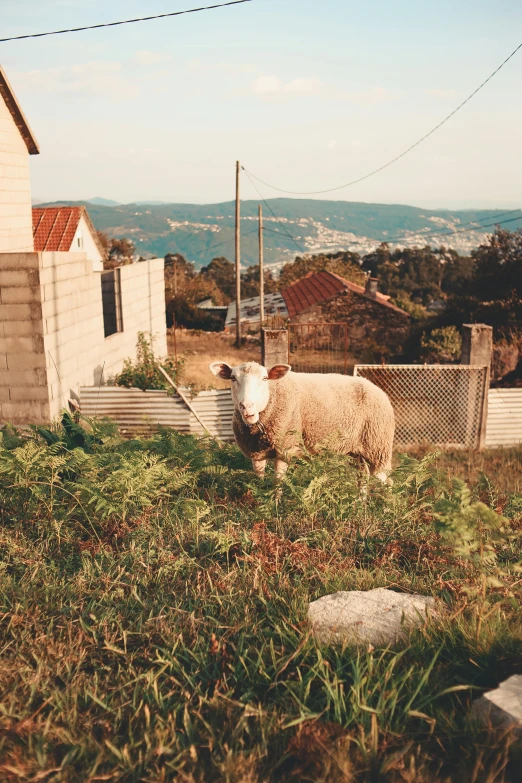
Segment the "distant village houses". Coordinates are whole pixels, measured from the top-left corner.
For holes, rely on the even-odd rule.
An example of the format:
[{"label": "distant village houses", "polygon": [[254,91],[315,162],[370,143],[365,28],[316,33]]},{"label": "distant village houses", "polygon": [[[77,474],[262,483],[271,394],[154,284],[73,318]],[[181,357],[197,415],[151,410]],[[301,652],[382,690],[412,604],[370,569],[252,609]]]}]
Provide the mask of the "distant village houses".
[{"label": "distant village houses", "polygon": [[0,67],[0,168],[2,172],[0,206],[0,423],[26,424],[48,422],[78,396],[80,386],[98,385],[121,369],[125,358],[134,356],[138,332],[150,332],[156,337],[155,348],[159,355],[167,353],[163,257],[103,272],[103,251],[86,209],[73,207],[32,208],[28,155],[39,154],[39,147],[5,74]]},{"label": "distant village houses", "polygon": [[[382,349],[387,354],[398,350],[410,332],[410,314],[390,302],[390,297],[378,292],[378,280],[369,277],[365,288],[327,270],[310,274],[279,292],[267,294],[264,298],[265,317],[277,316],[292,324],[330,323],[335,322],[347,324],[349,328],[350,351],[355,356],[369,352],[378,352]],[[241,323],[252,327],[260,324],[260,297],[241,301]],[[236,306],[234,301],[228,307],[225,329],[230,330],[236,326]]]}]

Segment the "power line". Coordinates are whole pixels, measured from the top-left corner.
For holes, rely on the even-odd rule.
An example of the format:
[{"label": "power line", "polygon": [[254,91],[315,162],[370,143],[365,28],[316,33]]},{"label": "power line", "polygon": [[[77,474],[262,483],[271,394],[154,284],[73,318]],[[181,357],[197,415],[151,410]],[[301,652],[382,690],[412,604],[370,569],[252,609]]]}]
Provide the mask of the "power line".
[{"label": "power line", "polygon": [[374,169],[365,175],[344,184],[334,187],[320,190],[303,192],[297,191],[286,190],[268,183],[245,169],[252,177],[262,184],[276,191],[292,195],[315,195],[327,193],[343,189],[363,181],[384,170],[401,159],[432,135],[446,123],[476,95],[514,56],[522,47],[522,42],[516,48],[490,75],[447,116],[429,131],[399,154],[384,164]]},{"label": "power line", "polygon": [[286,236],[291,239],[298,249],[301,254],[305,252],[300,246],[293,236],[287,232],[280,220],[277,217],[267,201],[262,195],[259,190],[255,183],[252,179],[249,172],[242,166],[242,170],[244,170],[252,185],[267,208],[273,217],[279,225]]},{"label": "power line", "polygon": [[228,2],[202,7],[138,18],[129,19],[115,22],[98,24],[54,31],[16,36],[0,39],[0,43],[18,40],[43,37],[103,28],[123,25],[189,14],[204,11],[240,4],[248,2],[252,2],[252,0],[229,0]]}]

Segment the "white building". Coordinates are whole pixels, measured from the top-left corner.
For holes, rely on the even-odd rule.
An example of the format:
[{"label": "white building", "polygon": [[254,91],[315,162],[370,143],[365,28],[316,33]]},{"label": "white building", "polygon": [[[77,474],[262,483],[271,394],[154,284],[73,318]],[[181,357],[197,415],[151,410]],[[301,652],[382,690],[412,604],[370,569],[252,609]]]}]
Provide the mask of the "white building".
[{"label": "white building", "polygon": [[138,331],[148,332],[156,336],[155,348],[159,356],[167,353],[163,259],[154,259],[103,272],[102,251],[85,208],[32,209],[29,175],[29,154],[38,154],[38,147],[5,76],[0,70],[0,423],[26,424],[48,422],[67,406],[68,400],[76,397],[80,386],[96,385],[121,369],[125,357],[134,357]]}]

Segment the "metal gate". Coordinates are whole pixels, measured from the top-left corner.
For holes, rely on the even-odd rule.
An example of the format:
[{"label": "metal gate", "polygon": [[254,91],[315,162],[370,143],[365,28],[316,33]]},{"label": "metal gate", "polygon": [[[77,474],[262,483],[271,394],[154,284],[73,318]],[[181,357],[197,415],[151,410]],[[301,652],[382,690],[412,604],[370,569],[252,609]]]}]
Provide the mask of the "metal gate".
[{"label": "metal gate", "polygon": [[395,447],[405,449],[425,444],[448,448],[480,448],[484,445],[487,413],[488,371],[486,367],[458,365],[355,365],[354,375],[366,378],[384,390],[388,395],[394,408],[396,420]]},{"label": "metal gate", "polygon": [[344,323],[307,323],[305,324],[288,324],[289,352],[289,362],[295,372],[330,373],[340,373],[347,374],[352,370],[348,362],[348,325]]}]

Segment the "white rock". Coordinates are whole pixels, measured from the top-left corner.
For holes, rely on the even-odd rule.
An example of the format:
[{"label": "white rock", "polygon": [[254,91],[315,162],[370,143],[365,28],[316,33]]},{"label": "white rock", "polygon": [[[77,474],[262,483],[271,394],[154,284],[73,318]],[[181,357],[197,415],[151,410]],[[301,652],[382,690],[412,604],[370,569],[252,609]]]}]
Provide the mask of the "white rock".
[{"label": "white rock", "polygon": [[522,675],[514,675],[501,683],[499,687],[486,693],[474,702],[472,712],[480,721],[488,724],[493,727],[517,729],[517,734],[522,734]]},{"label": "white rock", "polygon": [[325,643],[346,641],[359,644],[386,644],[394,642],[406,633],[408,629],[425,621],[429,613],[435,614],[435,599],[430,597],[400,593],[384,588],[377,588],[369,591],[359,591],[339,592],[325,596],[309,604],[308,616],[318,641]]}]

